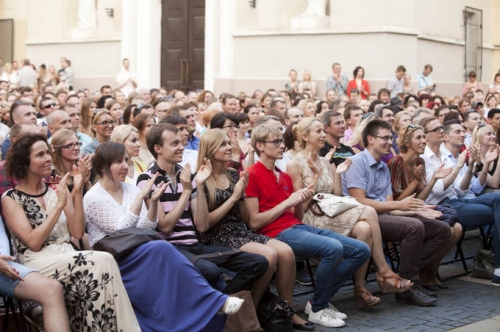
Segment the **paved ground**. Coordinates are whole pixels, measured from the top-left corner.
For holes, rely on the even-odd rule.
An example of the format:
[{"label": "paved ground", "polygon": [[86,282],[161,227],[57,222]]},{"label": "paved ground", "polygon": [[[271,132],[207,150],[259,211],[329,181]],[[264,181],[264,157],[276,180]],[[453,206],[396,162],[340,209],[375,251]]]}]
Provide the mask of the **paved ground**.
[{"label": "paved ground", "polygon": [[[491,286],[488,280],[473,279],[467,276],[460,262],[456,262],[440,267],[440,274],[450,289],[438,292],[438,306],[427,308],[411,306],[395,302],[393,294],[381,295],[381,304],[365,310],[357,310],[352,293],[352,285],[346,284],[332,300],[333,304],[341,311],[349,315],[343,331],[446,331],[458,328],[457,332],[472,331],[477,332],[500,331],[500,287]],[[307,318],[303,311],[306,301],[312,297],[312,293],[294,296],[294,308],[302,317]],[[473,233],[463,246],[466,256],[473,256],[479,247],[479,241]],[[367,288],[375,294],[379,291],[376,282],[372,281],[367,283]],[[320,332],[333,330],[334,329],[317,326],[315,331]],[[297,285],[296,291],[306,291],[310,288]],[[468,266],[472,268],[472,259],[468,259]],[[443,261],[453,260],[452,254]],[[372,274],[368,279],[373,279]]]}]

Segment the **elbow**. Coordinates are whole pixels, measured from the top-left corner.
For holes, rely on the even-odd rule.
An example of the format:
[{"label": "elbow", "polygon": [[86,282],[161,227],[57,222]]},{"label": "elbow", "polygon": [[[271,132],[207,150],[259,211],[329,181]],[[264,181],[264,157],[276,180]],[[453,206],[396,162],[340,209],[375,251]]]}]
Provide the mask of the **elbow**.
[{"label": "elbow", "polygon": [[248,226],[254,233],[258,233],[258,232],[260,229],[260,227],[257,227],[256,223],[251,221],[252,220],[249,220],[248,225]]}]

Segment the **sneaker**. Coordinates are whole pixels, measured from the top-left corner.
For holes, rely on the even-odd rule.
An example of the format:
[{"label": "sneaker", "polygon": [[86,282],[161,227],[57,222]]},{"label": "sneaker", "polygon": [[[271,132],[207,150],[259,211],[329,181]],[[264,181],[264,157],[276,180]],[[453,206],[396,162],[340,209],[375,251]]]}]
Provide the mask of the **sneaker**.
[{"label": "sneaker", "polygon": [[495,275],[494,274],[491,282],[493,286],[500,286],[500,276]]},{"label": "sneaker", "polygon": [[[329,304],[329,308],[333,313],[333,315],[337,318],[344,320],[347,319],[347,315],[346,314],[339,311],[330,303]],[[312,305],[310,301],[307,301],[304,311],[308,315],[312,313]]]},{"label": "sneaker", "polygon": [[228,297],[222,309],[222,312],[227,315],[232,315],[238,312],[242,306],[245,300],[237,297]]},{"label": "sneaker", "polygon": [[304,286],[311,286],[312,284],[312,282],[308,271],[307,268],[304,268],[297,272],[296,277],[296,282]]},{"label": "sneaker", "polygon": [[334,316],[334,311],[328,308],[323,309],[317,312],[311,312],[308,317],[308,320],[313,323],[327,327],[341,327],[345,326],[345,322],[341,319],[338,318]]}]

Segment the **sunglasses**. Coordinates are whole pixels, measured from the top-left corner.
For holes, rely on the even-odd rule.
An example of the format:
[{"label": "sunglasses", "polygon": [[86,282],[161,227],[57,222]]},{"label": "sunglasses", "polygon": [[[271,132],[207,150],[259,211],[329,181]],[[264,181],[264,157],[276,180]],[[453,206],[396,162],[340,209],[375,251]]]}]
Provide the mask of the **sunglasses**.
[{"label": "sunglasses", "polygon": [[443,130],[444,132],[444,127],[442,126],[438,126],[440,127],[437,127],[431,130],[425,131],[426,135],[428,133],[439,132]]},{"label": "sunglasses", "polygon": [[370,112],[363,114],[361,118],[362,120],[363,118],[363,120],[368,118],[369,117],[374,114],[373,112]]},{"label": "sunglasses", "polygon": [[55,107],[56,105],[55,103],[51,103],[49,104],[48,104],[42,107],[42,109],[46,109],[48,108]]},{"label": "sunglasses", "polygon": [[406,136],[410,128],[413,129],[417,128],[416,127],[414,124],[410,123],[409,123],[405,131],[404,136]]}]

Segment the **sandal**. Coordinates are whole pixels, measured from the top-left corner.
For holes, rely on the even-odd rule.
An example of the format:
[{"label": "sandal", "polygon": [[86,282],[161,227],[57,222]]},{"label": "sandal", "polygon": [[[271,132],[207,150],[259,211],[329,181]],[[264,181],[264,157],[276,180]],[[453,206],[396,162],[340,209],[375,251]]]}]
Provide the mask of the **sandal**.
[{"label": "sandal", "polygon": [[384,293],[399,293],[404,292],[408,290],[413,286],[413,282],[400,277],[396,274],[388,276],[383,276],[377,272],[376,275],[377,282],[383,294]]},{"label": "sandal", "polygon": [[363,289],[354,289],[354,293],[356,300],[357,308],[359,309],[363,309],[369,307],[371,307],[380,303],[380,298],[372,295],[367,290]]}]

